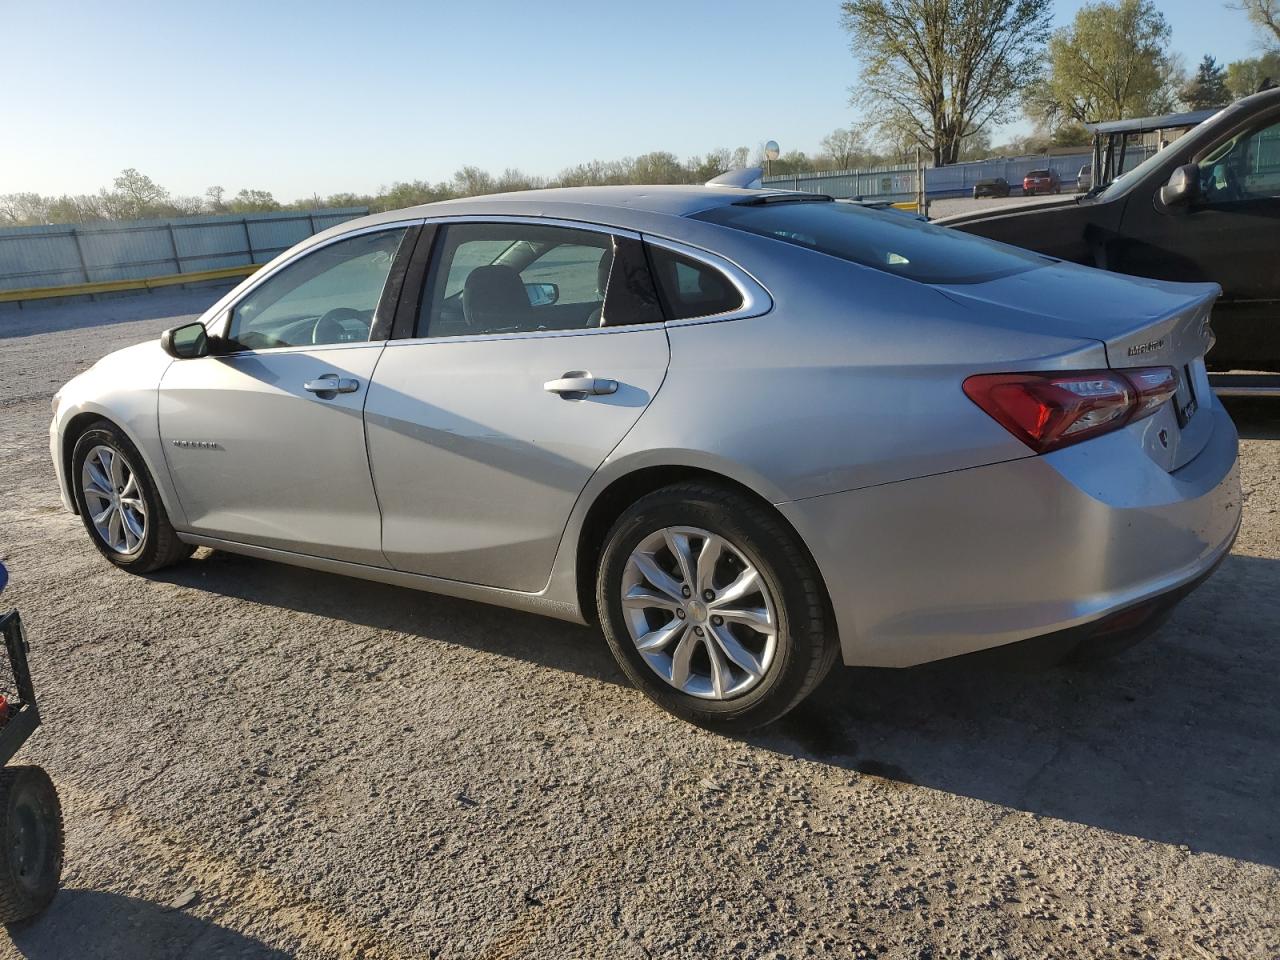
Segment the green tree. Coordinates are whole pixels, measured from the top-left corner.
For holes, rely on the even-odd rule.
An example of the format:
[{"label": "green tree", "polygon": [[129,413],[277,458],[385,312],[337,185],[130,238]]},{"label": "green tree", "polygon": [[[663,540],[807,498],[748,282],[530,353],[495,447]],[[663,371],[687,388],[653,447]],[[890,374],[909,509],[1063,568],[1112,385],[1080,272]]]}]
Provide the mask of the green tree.
[{"label": "green tree", "polygon": [[1227,74],[1225,69],[1218,65],[1214,57],[1205,54],[1193,78],[1183,90],[1181,96],[1183,101],[1190,110],[1198,110],[1221,106],[1229,102],[1231,98],[1226,83]]},{"label": "green tree", "polygon": [[842,23],[850,36],[853,53],[862,63],[861,82],[853,99],[865,105],[888,137],[905,132],[931,154],[935,166],[957,161],[963,141],[992,124],[1000,123],[1025,87],[1035,82],[1040,74],[1042,52],[1052,13],[1051,0],[846,0],[842,4]]},{"label": "green tree", "polygon": [[1071,25],[1054,33],[1048,48],[1049,77],[1046,84],[1030,89],[1027,98],[1027,112],[1053,129],[1067,120],[1083,122],[1129,118],[1167,112],[1174,104],[1178,65],[1165,53],[1171,32],[1167,22],[1151,0],[1104,0],[1080,7]]},{"label": "green tree", "polygon": [[1226,69],[1226,86],[1231,97],[1237,98],[1249,95],[1258,91],[1267,80],[1280,84],[1280,51],[1267,52],[1260,57],[1231,62]]},{"label": "green tree", "polygon": [[228,204],[228,209],[235,213],[258,212],[269,212],[281,209],[281,205],[269,191],[250,189],[245,188],[239,191]]}]

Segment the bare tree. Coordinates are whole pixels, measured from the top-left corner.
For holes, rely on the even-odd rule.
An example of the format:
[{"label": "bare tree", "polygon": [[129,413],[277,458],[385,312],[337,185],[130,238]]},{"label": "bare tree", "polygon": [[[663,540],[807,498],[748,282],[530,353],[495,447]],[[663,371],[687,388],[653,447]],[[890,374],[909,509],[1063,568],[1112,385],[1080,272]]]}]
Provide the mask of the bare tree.
[{"label": "bare tree", "polygon": [[856,124],[836,129],[820,142],[831,169],[842,170],[852,169],[865,161],[870,153],[867,136],[859,125]]},{"label": "bare tree", "polygon": [[862,61],[861,84],[853,99],[866,105],[886,133],[909,131],[913,140],[931,153],[935,166],[957,161],[963,141],[1006,116],[1023,90],[1040,76],[1042,52],[1052,15],[1051,0],[847,0],[842,5],[844,27],[850,34],[853,53]]},{"label": "bare tree", "polygon": [[1240,2],[1231,5],[1235,8],[1244,11],[1255,24],[1265,32],[1269,32],[1272,36],[1268,38],[1273,44],[1280,45],[1280,0],[1240,0]]}]

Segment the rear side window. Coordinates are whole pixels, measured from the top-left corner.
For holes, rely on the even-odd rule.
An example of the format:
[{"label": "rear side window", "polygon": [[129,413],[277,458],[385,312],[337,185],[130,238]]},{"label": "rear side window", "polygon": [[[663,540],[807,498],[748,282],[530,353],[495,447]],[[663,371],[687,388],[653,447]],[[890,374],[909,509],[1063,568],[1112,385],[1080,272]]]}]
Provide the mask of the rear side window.
[{"label": "rear side window", "polygon": [[671,320],[689,319],[727,313],[741,308],[743,304],[742,293],[724,274],[709,265],[684,255],[650,243],[647,248],[665,311]]},{"label": "rear side window", "polygon": [[1053,262],[1050,258],[955,230],[926,223],[903,213],[873,209],[858,204],[832,201],[722,205],[693,215],[697,219],[756,234],[924,283],[974,283],[1022,272]]}]

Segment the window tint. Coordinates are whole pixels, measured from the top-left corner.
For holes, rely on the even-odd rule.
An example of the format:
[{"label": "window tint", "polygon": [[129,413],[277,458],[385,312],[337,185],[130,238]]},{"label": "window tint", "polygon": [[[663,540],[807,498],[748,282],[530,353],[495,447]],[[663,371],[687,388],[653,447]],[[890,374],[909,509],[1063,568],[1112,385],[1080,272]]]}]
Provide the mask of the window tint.
[{"label": "window tint", "polygon": [[668,317],[673,320],[687,319],[726,313],[739,309],[743,303],[742,295],[736,286],[718,270],[704,263],[654,244],[649,244],[648,248],[654,274]]},{"label": "window tint", "polygon": [[[661,321],[654,294],[640,258],[640,276],[636,272],[637,252],[621,247],[615,253],[615,238],[606,233],[517,223],[446,224],[438,240],[415,335],[432,337],[595,328],[608,323],[643,322],[646,308],[650,320]],[[606,295],[616,275],[619,279],[606,307]]]},{"label": "window tint", "polygon": [[1215,149],[1200,164],[1202,192],[1206,201],[1211,203],[1276,197],[1280,196],[1280,122],[1242,135]]},{"label": "window tint", "polygon": [[251,349],[367,341],[376,309],[405,229],[397,229],[364,234],[321,247],[282,269],[243,298],[233,310],[228,336],[234,347]]},{"label": "window tint", "polygon": [[929,224],[902,213],[872,209],[857,204],[833,201],[808,201],[746,205],[728,204],[698,213],[694,218],[746,231],[925,283],[973,283],[1021,272],[1052,262],[1050,258],[947,228]]}]

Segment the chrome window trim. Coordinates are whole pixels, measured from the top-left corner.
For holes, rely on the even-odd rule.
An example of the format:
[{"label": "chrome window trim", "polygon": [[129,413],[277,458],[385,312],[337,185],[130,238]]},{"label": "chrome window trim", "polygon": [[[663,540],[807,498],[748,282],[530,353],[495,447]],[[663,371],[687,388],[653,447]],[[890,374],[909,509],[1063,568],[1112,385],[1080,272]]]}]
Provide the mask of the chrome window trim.
[{"label": "chrome window trim", "polygon": [[664,324],[669,327],[676,327],[749,318],[764,315],[771,311],[774,305],[773,297],[764,286],[742,267],[726,257],[686,243],[648,234],[642,234],[645,242],[700,262],[727,277],[742,297],[742,305],[735,310],[668,321]]},{"label": "chrome window trim", "polygon": [[[278,263],[269,263],[246,279],[251,281],[248,287],[235,290],[219,301],[198,321],[204,324],[209,335],[226,336],[232,313],[238,305],[261,285],[289,266],[310,254],[333,244],[365,234],[397,229],[407,229],[424,224],[424,218],[417,217],[409,219],[393,221],[357,228],[308,246]],[[337,346],[341,344],[313,344],[237,351],[224,356],[255,355],[278,352],[284,350],[312,349],[320,347]],[[358,345],[382,341],[362,341]],[[219,325],[220,329],[215,332],[212,325]]]},{"label": "chrome window trim", "polygon": [[509,223],[538,226],[558,227],[619,236],[638,240],[642,239],[640,232],[626,228],[611,226],[591,221],[521,215],[492,214],[488,215],[467,214],[434,216],[425,218],[424,223],[430,225],[447,225],[451,223]]}]

